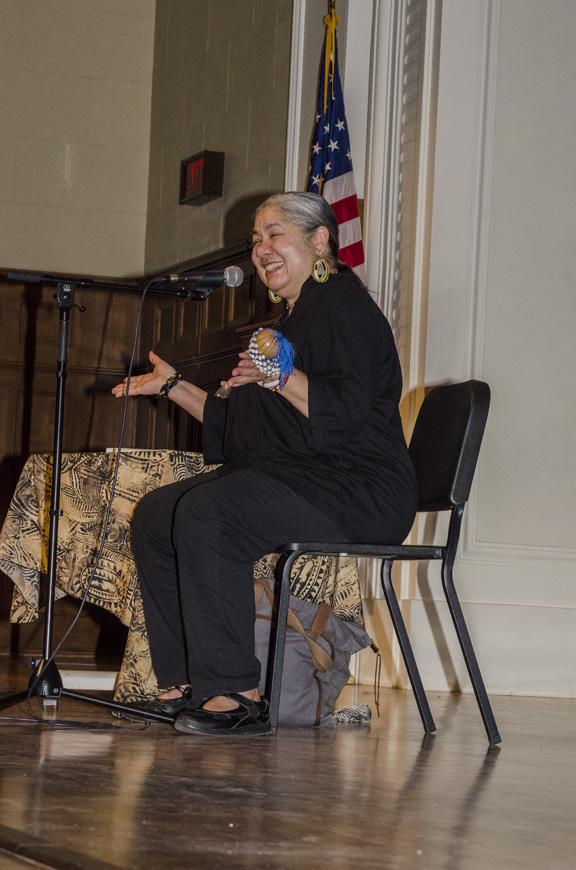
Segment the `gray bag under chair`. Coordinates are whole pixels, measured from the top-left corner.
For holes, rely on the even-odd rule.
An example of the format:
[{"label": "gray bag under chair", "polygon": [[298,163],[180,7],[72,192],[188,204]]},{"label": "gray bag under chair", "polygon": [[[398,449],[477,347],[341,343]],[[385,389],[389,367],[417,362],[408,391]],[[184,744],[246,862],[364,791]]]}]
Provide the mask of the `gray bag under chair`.
[{"label": "gray bag under chair", "polygon": [[[334,708],[339,695],[349,679],[349,667],[351,655],[371,645],[371,639],[359,625],[334,617],[331,607],[305,601],[291,595],[290,600],[279,711],[279,725],[334,725]],[[255,638],[255,652],[262,665],[260,692],[264,693],[268,656],[273,598],[272,586],[266,580],[256,580],[255,585],[256,609]]]}]

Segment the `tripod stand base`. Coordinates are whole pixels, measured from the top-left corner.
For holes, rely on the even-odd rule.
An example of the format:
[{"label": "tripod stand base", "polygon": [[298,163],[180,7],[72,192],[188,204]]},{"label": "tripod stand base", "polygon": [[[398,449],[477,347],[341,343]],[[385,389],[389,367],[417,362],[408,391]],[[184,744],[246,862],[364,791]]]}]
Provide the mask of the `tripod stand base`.
[{"label": "tripod stand base", "polygon": [[57,709],[60,696],[63,686],[61,676],[53,659],[46,666],[44,658],[34,661],[34,671],[29,681],[27,689],[0,698],[0,710],[27,699],[29,695],[36,695],[42,698],[44,708]]},{"label": "tripod stand base", "polygon": [[44,666],[44,660],[37,660],[35,664],[35,668],[27,689],[9,694],[0,698],[0,711],[26,700],[30,695],[41,696],[44,708],[57,709],[60,698],[67,697],[82,702],[107,708],[120,714],[127,713],[131,719],[140,719],[148,722],[153,721],[168,724],[174,724],[175,717],[167,714],[153,712],[143,709],[139,709],[137,705],[121,703],[69,690],[63,687],[61,676],[55,662],[50,660],[48,666]]},{"label": "tripod stand base", "polygon": [[158,713],[140,709],[135,705],[121,703],[107,700],[93,696],[89,696],[78,692],[66,689],[62,689],[61,694],[63,696],[75,699],[79,701],[105,707],[120,714],[124,712],[130,714],[130,718],[140,718],[144,721],[151,721],[162,722],[168,724],[174,724],[175,720],[175,716],[162,713]]},{"label": "tripod stand base", "polygon": [[1,711],[24,700],[28,697],[28,690],[23,690],[1,697],[0,698],[0,711]]}]

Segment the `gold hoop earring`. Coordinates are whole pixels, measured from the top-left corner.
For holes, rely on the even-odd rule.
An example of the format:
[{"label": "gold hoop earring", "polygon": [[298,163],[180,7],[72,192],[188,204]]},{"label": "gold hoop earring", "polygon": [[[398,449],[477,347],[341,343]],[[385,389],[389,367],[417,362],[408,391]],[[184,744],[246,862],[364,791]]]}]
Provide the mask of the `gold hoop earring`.
[{"label": "gold hoop earring", "polygon": [[322,284],[328,280],[330,274],[327,260],[323,257],[319,257],[314,262],[312,268],[312,276],[315,281]]},{"label": "gold hoop earring", "polygon": [[276,304],[282,301],[282,297],[269,288],[268,289],[268,294],[270,301],[274,304]]}]

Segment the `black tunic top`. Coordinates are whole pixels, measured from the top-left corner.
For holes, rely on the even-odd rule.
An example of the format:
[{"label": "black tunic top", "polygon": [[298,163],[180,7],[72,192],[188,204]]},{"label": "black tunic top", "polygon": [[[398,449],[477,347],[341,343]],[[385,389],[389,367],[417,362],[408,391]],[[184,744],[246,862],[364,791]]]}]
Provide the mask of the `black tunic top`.
[{"label": "black tunic top", "polygon": [[401,371],[393,336],[386,318],[355,275],[348,270],[332,275],[325,284],[318,284],[311,278],[305,283],[290,316],[284,315],[276,325],[296,348],[295,366],[307,374],[309,386],[309,418],[305,417],[280,394],[252,384],[234,388],[228,401],[209,396],[204,409],[203,446],[206,463],[225,463],[222,474],[239,466],[252,466],[283,482],[340,524],[350,540],[401,543],[411,527],[416,509],[416,489],[414,472],[404,440],[398,408],[402,386]]}]

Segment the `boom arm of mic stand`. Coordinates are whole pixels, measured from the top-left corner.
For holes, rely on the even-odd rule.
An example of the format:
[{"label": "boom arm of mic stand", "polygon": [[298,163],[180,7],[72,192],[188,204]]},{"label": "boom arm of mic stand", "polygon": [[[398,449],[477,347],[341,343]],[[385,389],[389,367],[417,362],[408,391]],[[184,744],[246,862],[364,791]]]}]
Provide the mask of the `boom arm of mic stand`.
[{"label": "boom arm of mic stand", "polygon": [[[138,284],[125,284],[117,282],[108,282],[91,279],[77,279],[72,277],[56,276],[34,273],[12,271],[5,274],[7,280],[29,283],[59,286],[63,284],[69,284],[81,289],[101,289],[113,291],[115,290],[140,293],[145,289],[144,285]],[[150,282],[147,288],[147,294],[162,295],[172,295],[193,301],[204,301],[217,287],[202,285],[201,278],[196,286],[192,286],[188,283],[170,282],[169,277],[159,276]],[[166,281],[164,285],[156,286],[155,281]]]},{"label": "boom arm of mic stand", "polygon": [[62,276],[54,276],[45,274],[10,271],[5,273],[6,280],[27,284],[32,284],[51,285],[58,286],[64,284],[72,285],[76,288],[89,289],[122,290],[120,291],[140,292],[142,288],[136,284],[125,284],[117,282],[112,282],[100,281],[89,278],[81,278]]}]

